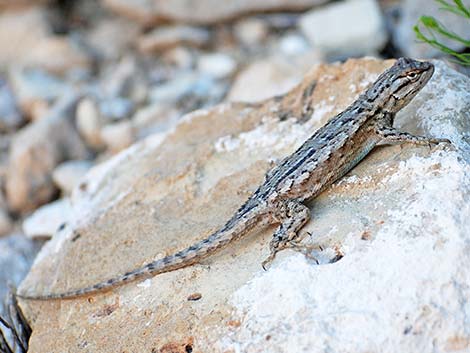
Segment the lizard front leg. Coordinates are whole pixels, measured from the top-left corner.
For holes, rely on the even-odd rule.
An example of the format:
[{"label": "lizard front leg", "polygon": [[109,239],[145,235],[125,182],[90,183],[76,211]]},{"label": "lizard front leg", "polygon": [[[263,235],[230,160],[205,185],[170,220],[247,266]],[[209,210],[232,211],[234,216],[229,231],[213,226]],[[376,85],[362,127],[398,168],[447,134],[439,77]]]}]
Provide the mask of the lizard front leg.
[{"label": "lizard front leg", "polygon": [[262,264],[264,270],[268,264],[273,261],[277,253],[283,249],[292,248],[299,251],[304,252],[305,247],[301,246],[298,242],[298,231],[307,223],[310,218],[310,213],[309,208],[297,201],[293,200],[282,200],[277,202],[274,206],[273,217],[280,224],[273,236],[273,238],[270,243],[270,255]]},{"label": "lizard front leg", "polygon": [[380,126],[376,128],[376,133],[380,138],[378,145],[400,143],[412,143],[418,145],[423,145],[430,146],[434,144],[445,143],[451,143],[448,139],[442,138],[430,138],[422,136],[417,136],[406,132],[402,132],[392,127],[386,126]]}]

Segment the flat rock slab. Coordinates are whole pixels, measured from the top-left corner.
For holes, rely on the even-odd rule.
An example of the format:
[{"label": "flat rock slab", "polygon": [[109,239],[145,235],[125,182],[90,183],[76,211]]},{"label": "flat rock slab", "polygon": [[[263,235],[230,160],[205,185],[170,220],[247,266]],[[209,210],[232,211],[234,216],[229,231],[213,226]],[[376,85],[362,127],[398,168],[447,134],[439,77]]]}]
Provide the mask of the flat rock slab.
[{"label": "flat rock slab", "polygon": [[[311,203],[312,219],[304,229],[314,235],[308,240],[342,252],[344,258],[331,265],[318,265],[291,251],[282,252],[267,272],[259,265],[268,254],[268,244],[274,228],[259,230],[196,265],[123,286],[106,293],[63,301],[21,301],[22,306],[33,327],[29,352],[267,352],[338,351],[465,351],[470,343],[465,313],[470,290],[469,213],[469,142],[464,132],[469,130],[470,80],[438,62],[434,78],[397,118],[397,123],[411,132],[450,138],[457,147],[457,151],[442,147],[431,149],[413,146],[389,146],[376,149],[348,175]],[[179,250],[205,237],[222,225],[262,181],[270,163],[289,154],[328,119],[343,109],[392,62],[363,59],[349,61],[342,65],[318,65],[308,73],[300,85],[285,95],[256,104],[229,103],[189,114],[168,134],[151,136],[91,170],[71,195],[72,217],[42,250],[20,290],[29,293],[59,292],[90,285],[107,279]]]}]

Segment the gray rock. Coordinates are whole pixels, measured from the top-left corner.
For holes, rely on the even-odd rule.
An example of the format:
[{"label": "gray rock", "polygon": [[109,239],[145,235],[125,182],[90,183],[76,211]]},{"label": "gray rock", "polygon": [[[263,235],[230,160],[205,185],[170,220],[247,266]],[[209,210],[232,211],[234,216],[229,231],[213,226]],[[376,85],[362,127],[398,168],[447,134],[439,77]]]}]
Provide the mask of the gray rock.
[{"label": "gray rock", "polygon": [[70,160],[62,163],[55,168],[52,175],[53,180],[56,185],[61,189],[62,193],[66,195],[70,195],[72,191],[80,182],[83,177],[93,165],[92,162],[84,160]]},{"label": "gray rock", "polygon": [[5,296],[8,290],[8,283],[18,286],[21,280],[26,276],[35,257],[40,248],[40,242],[35,242],[19,234],[15,234],[7,237],[0,238],[0,315],[5,315],[5,309],[3,305]]},{"label": "gray rock", "polygon": [[130,21],[114,16],[110,18],[101,18],[86,34],[86,38],[87,42],[102,59],[109,60],[118,60],[136,41],[140,32],[140,26]]},{"label": "gray rock", "polygon": [[173,103],[179,100],[184,96],[194,92],[194,88],[199,85],[198,84],[200,77],[197,73],[191,72],[183,73],[171,80],[166,82],[162,83],[150,88],[149,95],[151,102],[158,102]]},{"label": "gray rock", "polygon": [[133,102],[129,99],[122,97],[114,97],[112,98],[104,99],[99,102],[99,109],[102,117],[109,121],[116,121],[130,118],[135,108]]},{"label": "gray rock", "polygon": [[[428,45],[417,41],[413,28],[418,22],[419,17],[425,15],[434,17],[450,30],[466,38],[470,32],[470,21],[467,19],[444,10],[440,10],[440,6],[436,1],[422,0],[403,0],[399,9],[401,14],[399,18],[398,23],[392,26],[392,39],[394,44],[402,51],[404,55],[420,58],[434,57],[442,53]],[[459,50],[463,49],[463,45],[444,37],[438,37],[439,41],[455,50]],[[426,29],[422,31],[426,34]]]},{"label": "gray rock", "polygon": [[344,56],[372,54],[376,53],[383,48],[387,40],[387,33],[385,29],[385,23],[379,6],[375,0],[347,0],[343,2],[334,3],[318,9],[314,9],[302,16],[300,20],[300,28],[305,36],[309,39],[315,49],[319,49],[328,55],[346,55]]},{"label": "gray rock", "polygon": [[10,149],[9,158],[9,166],[5,184],[8,205],[10,209],[16,212],[30,211],[38,206],[51,200],[56,192],[52,179],[52,172],[57,165],[66,159],[86,159],[87,151],[73,125],[76,104],[79,98],[77,94],[71,94],[58,101],[47,116],[21,129],[13,138]]},{"label": "gray rock", "polygon": [[[3,193],[0,188],[0,237],[1,237],[7,234],[12,230],[13,224],[12,220],[9,215],[8,213],[6,201],[4,199]],[[0,179],[0,186],[2,185],[1,178]]]},{"label": "gray rock", "polygon": [[63,95],[70,94],[72,90],[65,81],[42,70],[36,69],[12,69],[9,73],[9,80],[13,92],[21,109],[28,114],[31,112],[35,104],[42,103],[46,105]]},{"label": "gray rock", "polygon": [[134,82],[139,76],[141,72],[139,65],[135,57],[131,55],[127,55],[114,65],[112,64],[102,70],[104,73],[100,83],[100,86],[97,93],[107,98],[124,97],[130,97],[132,88]]},{"label": "gray rock", "polygon": [[2,135],[0,139],[0,187],[3,191],[4,187],[4,183],[6,176],[8,168],[8,152],[10,147],[11,141],[11,135]]},{"label": "gray rock", "polygon": [[13,95],[9,86],[4,80],[0,79],[0,132],[6,132],[14,130],[20,126],[24,121],[23,117],[21,113],[18,109]]}]

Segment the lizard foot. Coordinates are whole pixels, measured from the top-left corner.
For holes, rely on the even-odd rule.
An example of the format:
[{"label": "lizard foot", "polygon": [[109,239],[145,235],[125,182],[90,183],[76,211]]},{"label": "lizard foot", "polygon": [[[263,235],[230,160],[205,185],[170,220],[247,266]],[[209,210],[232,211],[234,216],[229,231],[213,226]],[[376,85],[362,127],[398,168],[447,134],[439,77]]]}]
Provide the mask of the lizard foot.
[{"label": "lizard foot", "polygon": [[299,241],[292,240],[287,242],[279,243],[276,247],[271,249],[270,255],[262,262],[262,267],[266,272],[268,265],[270,265],[275,258],[278,252],[283,250],[290,249],[301,253],[308,258],[316,262],[316,264],[320,264],[319,263],[318,259],[312,255],[312,251],[324,251],[323,247],[319,245],[315,245],[311,246],[301,244]]}]

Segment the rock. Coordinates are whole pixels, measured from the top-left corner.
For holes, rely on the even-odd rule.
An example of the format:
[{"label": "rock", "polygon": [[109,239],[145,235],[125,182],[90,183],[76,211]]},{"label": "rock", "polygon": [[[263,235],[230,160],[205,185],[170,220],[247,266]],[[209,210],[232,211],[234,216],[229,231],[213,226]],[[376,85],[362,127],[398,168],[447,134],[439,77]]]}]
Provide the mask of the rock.
[{"label": "rock", "polygon": [[98,54],[103,60],[116,60],[119,58],[137,41],[140,30],[139,26],[133,22],[119,17],[113,17],[111,18],[102,18],[96,22],[94,27],[87,33],[87,42]]},{"label": "rock", "polygon": [[188,72],[186,73],[182,72],[171,80],[155,86],[150,89],[149,94],[150,101],[154,103],[160,103],[164,104],[175,103],[183,98],[191,95],[206,96],[208,95],[210,90],[214,85],[213,78],[206,75],[202,75],[195,72]]},{"label": "rock", "polygon": [[[394,45],[401,50],[404,55],[415,57],[423,58],[435,56],[441,53],[441,52],[427,44],[418,42],[415,34],[413,28],[418,22],[419,17],[425,15],[434,17],[451,31],[460,35],[465,38],[470,31],[470,22],[466,19],[450,12],[441,10],[441,6],[436,2],[431,3],[425,0],[404,0],[400,8],[400,15],[397,23],[392,26],[392,38]],[[465,47],[460,43],[439,36],[438,39],[445,45],[456,50],[461,50]],[[422,33],[426,33],[425,29]]]},{"label": "rock", "polygon": [[45,4],[52,1],[48,0],[17,0],[13,2],[7,1],[2,1],[0,4],[0,10],[25,9],[23,8],[25,8],[38,5],[39,4]]},{"label": "rock", "polygon": [[195,62],[195,58],[190,49],[183,46],[179,46],[174,48],[166,50],[163,54],[163,58],[168,64],[177,66],[178,68],[187,70],[193,68]]},{"label": "rock", "polygon": [[246,46],[250,46],[259,45],[266,37],[268,35],[269,29],[265,21],[255,18],[248,18],[240,20],[236,23],[234,27],[234,31],[235,35],[240,42]]},{"label": "rock", "polygon": [[11,232],[13,228],[13,223],[9,215],[6,210],[2,209],[0,209],[0,237],[4,236]]},{"label": "rock", "polygon": [[0,138],[0,187],[3,191],[4,189],[4,180],[5,180],[8,168],[8,152],[10,148],[11,140],[11,135],[7,134],[8,135],[2,135],[2,138]]},{"label": "rock", "polygon": [[112,97],[114,98],[105,99],[101,100],[99,106],[100,112],[102,117],[106,118],[106,120],[111,121],[116,121],[125,119],[130,117],[134,110],[134,105],[132,101],[128,99],[121,97]]},{"label": "rock", "polygon": [[24,123],[23,117],[21,113],[18,109],[15,99],[8,84],[4,80],[0,79],[0,132],[6,132],[14,130]]},{"label": "rock", "polygon": [[104,145],[104,141],[102,140],[100,131],[104,123],[104,119],[101,117],[100,112],[95,102],[90,98],[84,98],[78,103],[76,116],[76,120],[77,128],[80,134],[83,138],[87,145],[94,149],[101,149]]},{"label": "rock", "polygon": [[259,0],[255,1],[243,0],[227,0],[223,2],[215,0],[199,0],[189,6],[186,0],[153,0],[149,1],[131,0],[103,0],[103,4],[110,9],[121,15],[135,20],[143,24],[151,24],[163,20],[171,20],[176,22],[206,24],[218,23],[247,13],[289,10],[297,11],[309,8],[313,6],[323,4],[329,0]]},{"label": "rock", "polygon": [[64,94],[71,94],[72,88],[63,80],[42,70],[34,69],[27,69],[23,70],[17,69],[12,69],[9,73],[9,81],[11,82],[12,90],[22,111],[34,120],[40,119],[47,110],[50,103],[59,97]]},{"label": "rock", "polygon": [[[7,209],[7,205],[4,199],[3,194],[0,190],[0,237],[6,235],[11,231],[13,227],[13,223],[8,213]],[[0,179],[0,186],[1,184],[1,177]]]},{"label": "rock", "polygon": [[387,35],[382,14],[376,0],[349,0],[331,4],[319,9],[314,9],[302,16],[299,26],[304,35],[309,39],[313,46],[328,55],[343,55],[347,56],[354,55],[374,54],[384,47],[387,40]]},{"label": "rock", "polygon": [[90,66],[91,60],[84,50],[80,49],[78,44],[73,42],[73,36],[69,38],[54,37],[43,39],[32,49],[29,60],[25,64],[25,66],[40,67],[53,73],[63,74],[69,71],[78,70],[79,68],[86,69]]},{"label": "rock", "polygon": [[[98,89],[100,94],[104,95],[108,99],[118,99],[122,97],[126,98],[131,96],[134,82],[140,74],[139,65],[135,57],[129,55],[124,57],[116,64],[107,66],[103,71],[105,72],[101,81],[101,85]],[[117,103],[118,105],[122,105],[124,103]]]},{"label": "rock", "polygon": [[254,102],[260,101],[267,98],[285,93],[291,89],[299,83],[304,75],[311,67],[314,63],[318,63],[321,59],[314,53],[309,53],[298,57],[292,58],[279,56],[261,59],[250,64],[238,74],[231,88],[227,99],[231,101]]},{"label": "rock", "polygon": [[131,121],[124,121],[121,122],[104,126],[101,131],[101,138],[109,150],[113,152],[118,152],[130,146],[135,140],[135,133]]},{"label": "rock", "polygon": [[[66,351],[85,342],[88,350],[102,352],[191,350],[195,352],[284,352],[315,351],[355,352],[376,351],[379,346],[381,352],[463,351],[468,340],[465,306],[470,295],[468,263],[470,184],[470,147],[465,135],[469,128],[470,80],[436,61],[436,72],[433,78],[407,109],[397,116],[398,123],[414,133],[450,138],[457,147],[457,151],[406,145],[377,148],[347,176],[320,195],[310,206],[314,216],[304,229],[314,235],[307,241],[342,250],[344,257],[333,265],[319,265],[292,251],[282,251],[267,272],[259,264],[267,257],[274,227],[260,229],[193,266],[122,286],[101,294],[57,302],[22,301],[21,305],[28,319],[35,319],[29,348],[35,352]],[[107,279],[184,248],[204,238],[223,225],[263,180],[272,160],[279,160],[291,153],[309,136],[335,114],[342,110],[392,62],[363,59],[332,65],[320,65],[309,72],[298,86],[284,96],[271,99],[259,104],[228,103],[187,115],[168,135],[151,136],[91,170],[72,196],[72,217],[67,228],[54,236],[43,248],[31,271],[19,289],[23,293],[54,293],[90,285]],[[305,117],[305,104],[313,107]],[[187,301],[197,293],[199,301]]]},{"label": "rock", "polygon": [[[29,239],[20,234],[17,234],[6,237],[0,238],[0,298],[5,298],[8,288],[8,284],[10,283],[17,286],[26,275],[36,255],[40,248],[40,244]],[[3,299],[0,302],[0,315],[4,317],[6,312]]]},{"label": "rock", "polygon": [[69,199],[64,198],[42,206],[36,210],[33,214],[26,218],[23,223],[23,230],[26,236],[30,238],[42,238],[47,237],[49,238],[68,222],[70,216],[71,208]]},{"label": "rock", "polygon": [[281,38],[279,42],[279,48],[280,52],[287,56],[303,55],[311,50],[311,48],[305,38],[298,34],[293,33],[289,33]]},{"label": "rock", "polygon": [[161,102],[168,103],[173,103],[177,101],[182,98],[185,94],[189,94],[192,88],[196,83],[198,78],[196,74],[192,73],[187,74],[181,74],[176,77],[172,80],[154,86],[150,88],[149,95],[150,101],[153,103]]},{"label": "rock", "polygon": [[73,189],[78,185],[80,181],[92,166],[92,162],[84,160],[74,160],[70,161],[67,161],[57,166],[54,170],[52,176],[54,183],[61,189],[62,193],[66,195],[70,195]]},{"label": "rock", "polygon": [[198,70],[202,73],[218,79],[225,78],[232,75],[235,71],[237,67],[237,62],[228,55],[221,53],[213,53],[199,56],[198,61]]},{"label": "rock", "polygon": [[40,68],[57,73],[64,73],[69,70],[79,67],[85,68],[91,63],[86,54],[82,51],[70,40],[66,37],[56,36],[50,35],[49,25],[46,12],[37,7],[33,7],[19,11],[6,11],[1,13],[0,18],[0,66],[4,69],[11,67],[33,67]]},{"label": "rock", "polygon": [[174,26],[158,27],[149,33],[140,38],[138,45],[139,50],[145,53],[150,53],[167,49],[181,45],[199,47],[207,45],[210,39],[210,35],[208,31],[202,28],[182,25],[176,25]]},{"label": "rock", "polygon": [[61,162],[67,159],[85,159],[88,153],[73,126],[72,122],[78,96],[74,94],[65,97],[57,102],[46,117],[27,126],[19,131],[14,137],[11,144],[9,156],[9,166],[6,181],[6,192],[8,205],[11,210],[17,212],[24,212],[32,210],[38,206],[49,201],[54,197],[56,190],[53,184],[51,175],[54,168]]},{"label": "rock", "polygon": [[174,127],[182,114],[177,110],[168,105],[157,103],[143,108],[136,112],[132,119],[132,125],[136,133],[137,141],[152,134],[159,133],[163,133]]}]

